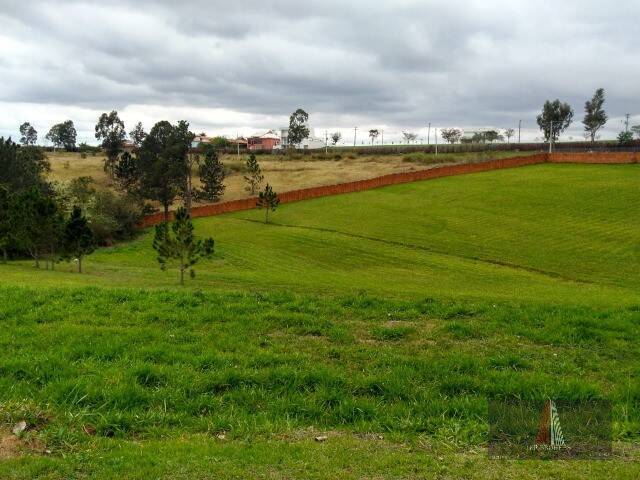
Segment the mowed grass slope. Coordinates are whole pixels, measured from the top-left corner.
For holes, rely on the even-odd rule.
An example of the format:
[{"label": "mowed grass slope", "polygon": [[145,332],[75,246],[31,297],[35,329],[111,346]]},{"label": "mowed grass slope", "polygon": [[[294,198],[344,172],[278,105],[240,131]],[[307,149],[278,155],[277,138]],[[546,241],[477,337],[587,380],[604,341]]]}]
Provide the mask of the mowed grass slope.
[{"label": "mowed grass slope", "polygon": [[[640,300],[640,210],[635,207],[640,200],[640,168],[636,165],[605,166],[591,165],[541,165],[425,181],[283,205],[271,216],[273,224],[263,225],[263,212],[255,210],[196,220],[197,233],[216,238],[216,258],[197,266],[198,278],[188,284],[194,288],[255,289],[289,288],[300,292],[341,294],[362,291],[403,298],[437,297],[598,304],[634,303]],[[27,262],[7,269],[7,278],[20,283],[117,285],[168,287],[176,285],[176,272],[160,272],[154,258],[151,232],[135,242],[99,251],[87,260],[88,276],[44,272],[34,275]]]},{"label": "mowed grass slope", "polygon": [[[216,257],[197,266],[197,277],[180,289],[176,271],[160,272],[151,245],[152,231],[135,241],[96,252],[87,259],[88,274],[76,275],[67,264],[55,272],[36,271],[27,260],[0,267],[0,459],[0,478],[168,478],[600,478],[639,478],[640,466],[637,443],[640,426],[640,311],[639,236],[640,166],[544,165],[426,181],[281,206],[266,226],[259,210],[196,220],[196,231],[216,238]],[[609,462],[523,462],[486,459],[487,397],[574,399],[603,398],[613,400],[615,459]],[[10,427],[23,418],[31,425],[18,448],[9,442]]]},{"label": "mowed grass slope", "polygon": [[[0,478],[433,478],[538,478],[552,473],[557,478],[580,478],[590,473],[615,472],[621,479],[639,475],[638,453],[630,446],[640,427],[639,348],[640,309],[501,305],[486,303],[382,300],[362,295],[338,298],[284,294],[225,294],[194,292],[155,292],[127,289],[36,289],[4,287],[0,289],[0,423],[8,427],[25,418],[31,426],[24,439],[28,456],[0,461]],[[615,461],[607,462],[551,463],[492,461],[486,459],[487,396],[545,400],[548,396],[570,400],[609,398],[614,402]],[[314,442],[315,436],[327,436],[325,443]]]}]

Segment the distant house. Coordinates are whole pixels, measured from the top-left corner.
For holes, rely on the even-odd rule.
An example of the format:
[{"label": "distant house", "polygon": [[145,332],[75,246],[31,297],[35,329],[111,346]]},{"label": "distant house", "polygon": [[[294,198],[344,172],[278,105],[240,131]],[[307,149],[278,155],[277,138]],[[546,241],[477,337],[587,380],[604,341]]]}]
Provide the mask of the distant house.
[{"label": "distant house", "polygon": [[280,148],[281,144],[281,137],[274,130],[270,130],[262,135],[252,136],[247,139],[247,146],[248,150],[265,150],[269,151],[275,149]]},{"label": "distant house", "polygon": [[230,148],[233,149],[246,150],[248,147],[248,140],[242,137],[238,137],[240,138],[232,139],[228,139],[228,143]]},{"label": "distant house", "polygon": [[202,134],[196,135],[193,140],[191,146],[192,148],[196,148],[202,143],[210,143],[212,139],[205,134],[203,132]]},{"label": "distant house", "polygon": [[[307,149],[318,149],[323,148],[327,145],[325,139],[322,139],[315,136],[315,132],[313,128],[310,128],[310,134],[307,138],[303,139],[299,145],[296,145],[296,148]],[[289,146],[288,137],[288,131],[289,129],[285,127],[280,129],[281,142],[282,148],[286,148]]]},{"label": "distant house", "polygon": [[122,144],[122,147],[123,151],[130,153],[134,151],[136,149],[136,145],[132,141],[128,140],[124,140]]}]

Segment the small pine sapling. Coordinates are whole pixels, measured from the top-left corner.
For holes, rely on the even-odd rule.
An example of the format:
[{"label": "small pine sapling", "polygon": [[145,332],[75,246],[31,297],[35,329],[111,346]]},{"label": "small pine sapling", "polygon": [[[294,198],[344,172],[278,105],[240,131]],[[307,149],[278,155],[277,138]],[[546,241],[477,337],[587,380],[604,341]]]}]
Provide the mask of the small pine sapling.
[{"label": "small pine sapling", "polygon": [[271,186],[267,183],[264,190],[259,193],[256,205],[259,208],[265,208],[265,223],[269,223],[269,211],[275,211],[279,204],[280,200],[276,192],[274,192]]},{"label": "small pine sapling", "polygon": [[204,240],[196,239],[194,233],[194,227],[190,216],[185,208],[181,207],[175,212],[175,219],[171,226],[165,222],[156,226],[153,248],[157,251],[157,257],[161,270],[166,270],[170,261],[177,261],[180,277],[180,284],[184,286],[184,272],[189,270],[191,278],[195,277],[194,265],[202,258],[210,258],[214,250],[214,241],[211,237]]}]

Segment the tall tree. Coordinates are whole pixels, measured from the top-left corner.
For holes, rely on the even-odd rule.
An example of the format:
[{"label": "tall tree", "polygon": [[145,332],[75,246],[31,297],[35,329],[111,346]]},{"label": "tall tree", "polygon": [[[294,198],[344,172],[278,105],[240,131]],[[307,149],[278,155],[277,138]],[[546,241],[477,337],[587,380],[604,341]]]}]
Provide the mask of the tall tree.
[{"label": "tall tree", "polygon": [[78,268],[78,273],[82,273],[82,262],[84,257],[95,250],[95,246],[94,237],[87,220],[79,206],[74,206],[64,229],[64,243],[66,254],[73,257],[77,260]]},{"label": "tall tree", "polygon": [[73,151],[76,146],[76,141],[77,133],[73,123],[70,119],[66,121],[52,126],[45,138],[53,143],[55,147],[63,147],[68,151]]},{"label": "tall tree", "polygon": [[224,180],[225,177],[224,166],[220,160],[213,145],[206,145],[204,148],[204,160],[199,166],[199,175],[202,186],[197,193],[197,198],[212,202],[218,202],[223,194],[225,189]]},{"label": "tall tree", "polygon": [[454,128],[442,128],[441,131],[441,135],[445,141],[451,144],[455,144],[455,143],[459,142],[462,136],[462,131],[458,129]]},{"label": "tall tree", "polygon": [[23,145],[27,146],[31,145],[35,145],[37,141],[37,132],[33,126],[28,122],[24,122],[19,128],[21,136],[20,143]]},{"label": "tall tree", "polygon": [[308,124],[309,115],[302,109],[298,109],[291,114],[289,123],[288,136],[289,148],[295,148],[300,145],[303,140],[309,137],[310,131]]},{"label": "tall tree", "polygon": [[11,241],[11,235],[12,231],[11,224],[11,197],[7,188],[1,185],[0,186],[0,250],[2,253],[2,259],[3,263],[6,263],[8,258],[8,251]]},{"label": "tall tree", "polygon": [[142,123],[138,122],[135,126],[134,129],[129,132],[130,137],[135,146],[139,148],[142,144],[147,135],[147,134],[144,130]]},{"label": "tall tree", "polygon": [[137,157],[138,183],[138,192],[141,197],[159,202],[163,206],[165,222],[169,217],[169,209],[177,196],[184,191],[188,170],[187,157],[190,147],[192,135],[189,131],[187,122],[181,120],[175,127],[167,121],[160,121],[153,127],[139,149]]},{"label": "tall tree", "polygon": [[339,132],[334,132],[331,136],[332,142],[335,147],[342,137],[342,134]]},{"label": "tall tree", "polygon": [[375,140],[379,135],[380,133],[378,129],[370,129],[369,132],[369,136],[371,139],[372,146]]},{"label": "tall tree", "polygon": [[598,131],[606,124],[608,117],[603,107],[605,100],[605,92],[603,88],[598,88],[594,94],[591,100],[585,103],[585,115],[583,121],[585,134],[588,135],[592,143],[595,142]]},{"label": "tall tree", "polygon": [[104,169],[113,179],[115,165],[118,159],[118,156],[122,150],[124,140],[126,136],[124,122],[119,118],[117,111],[113,111],[108,114],[104,113],[100,116],[95,127],[95,138],[99,141],[106,154]]},{"label": "tall tree", "polygon": [[557,98],[555,101],[546,101],[543,107],[543,111],[537,118],[537,122],[544,135],[545,141],[549,141],[556,142],[562,132],[566,130],[570,126],[574,114],[573,110],[569,104],[560,102]]},{"label": "tall tree", "polygon": [[620,132],[617,138],[618,141],[621,146],[629,146],[633,145],[633,133],[630,131],[623,131],[621,132]]},{"label": "tall tree", "polygon": [[14,196],[11,226],[16,244],[33,258],[36,268],[40,268],[40,260],[48,254],[52,239],[51,234],[57,230],[53,224],[59,220],[57,206],[53,198],[36,187],[32,187],[19,193]]},{"label": "tall tree", "polygon": [[264,178],[261,171],[261,168],[256,158],[255,154],[251,153],[246,163],[247,175],[244,176],[245,181],[247,184],[245,190],[251,194],[251,195],[255,195],[256,190],[259,188]]},{"label": "tall tree", "polygon": [[177,261],[180,277],[180,284],[184,286],[184,273],[189,269],[191,278],[195,277],[194,265],[203,257],[208,258],[213,254],[214,246],[214,241],[211,237],[204,240],[196,239],[193,224],[187,210],[181,206],[175,213],[175,219],[171,226],[166,222],[156,226],[153,248],[157,251],[157,259],[162,270],[166,270],[170,261]]},{"label": "tall tree", "polygon": [[507,143],[510,143],[510,139],[515,135],[515,130],[512,128],[508,128],[504,130],[504,135],[507,139]]},{"label": "tall tree", "polygon": [[50,164],[40,148],[32,146],[18,148],[18,145],[9,139],[5,140],[0,137],[0,185],[6,186],[10,193],[16,192],[36,186],[39,188],[45,187],[46,183],[44,176],[50,171]]},{"label": "tall tree", "polygon": [[114,167],[114,176],[117,186],[122,190],[134,196],[139,194],[138,190],[140,177],[138,166],[137,158],[132,155],[128,152],[124,152],[119,158]]},{"label": "tall tree", "polygon": [[417,134],[409,132],[403,132],[402,134],[404,139],[407,144],[409,144],[416,140],[418,136]]},{"label": "tall tree", "polygon": [[280,200],[277,194],[267,182],[264,190],[260,192],[256,203],[256,207],[265,209],[265,223],[269,223],[269,211],[275,211],[279,204]]},{"label": "tall tree", "polygon": [[489,130],[482,132],[486,141],[490,143],[492,143],[495,141],[500,141],[504,140],[504,137],[496,130]]}]

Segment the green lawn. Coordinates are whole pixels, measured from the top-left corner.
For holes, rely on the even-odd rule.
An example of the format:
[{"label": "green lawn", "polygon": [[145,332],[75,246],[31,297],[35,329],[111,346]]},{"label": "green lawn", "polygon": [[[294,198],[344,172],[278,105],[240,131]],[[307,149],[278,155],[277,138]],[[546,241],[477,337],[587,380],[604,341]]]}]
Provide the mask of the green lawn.
[{"label": "green lawn", "polygon": [[[640,427],[640,292],[639,166],[543,165],[428,181],[280,206],[270,226],[260,223],[261,211],[244,212],[196,221],[197,232],[216,238],[216,257],[197,266],[197,278],[178,288],[176,271],[160,272],[147,234],[132,243],[98,251],[86,260],[88,274],[78,276],[62,265],[57,272],[37,271],[24,260],[0,268],[0,478],[577,478],[594,477],[639,478],[640,456],[636,446]],[[615,460],[608,462],[525,462],[488,460],[486,450],[487,396],[530,398],[608,398],[614,402]],[[23,418],[32,426],[21,444],[24,455],[3,453],[9,427]]]},{"label": "green lawn", "polygon": [[[343,294],[363,291],[384,296],[410,299],[427,297],[508,300],[549,303],[627,304],[640,302],[640,208],[640,167],[636,165],[607,166],[585,165],[541,165],[426,181],[284,205],[272,216],[273,224],[263,225],[261,211],[243,212],[195,221],[198,233],[216,238],[216,258],[197,267],[198,279],[188,283],[190,287],[240,290],[282,288],[304,293]],[[28,262],[6,268],[5,279],[15,284],[174,287],[177,280],[176,272],[159,272],[149,234],[135,242],[99,251],[86,261],[88,275],[76,276],[65,273],[34,273]]]}]

